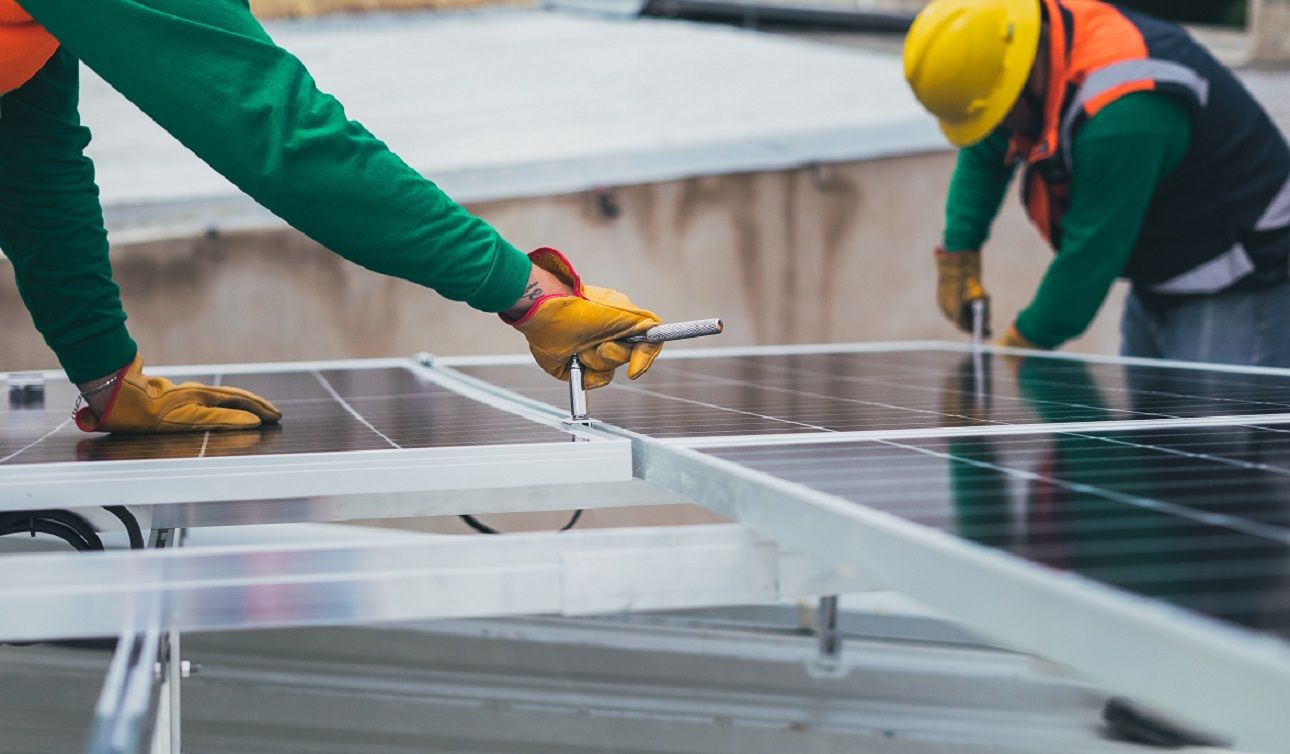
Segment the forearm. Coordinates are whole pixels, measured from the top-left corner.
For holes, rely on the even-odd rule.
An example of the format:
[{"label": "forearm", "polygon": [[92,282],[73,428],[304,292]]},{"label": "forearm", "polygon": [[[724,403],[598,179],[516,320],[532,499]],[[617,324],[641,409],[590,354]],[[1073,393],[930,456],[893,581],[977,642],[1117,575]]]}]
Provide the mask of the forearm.
[{"label": "forearm", "polygon": [[1000,131],[979,144],[960,151],[950,185],[946,209],[946,220],[943,248],[950,252],[981,249],[988,237],[1014,171],[1014,167],[1004,162],[1008,140],[1006,134]]},{"label": "forearm", "polygon": [[1116,278],[1123,273],[1131,258],[1157,187],[1179,164],[1190,144],[1190,122],[1186,107],[1162,94],[1138,93],[1113,103],[1087,124],[1074,143],[1075,168],[1071,184],[1069,206],[1062,220],[1059,249],[1030,305],[1018,315],[1016,326],[1021,335],[1035,344],[1050,349],[1086,331]]},{"label": "forearm", "polygon": [[1104,245],[1072,244],[1057,255],[1049,266],[1031,303],[1018,314],[1015,325],[1022,336],[1038,347],[1055,348],[1083,333],[1095,317],[1115,280],[1127,264],[1132,252],[1132,241],[1108,237]]},{"label": "forearm", "polygon": [[18,288],[35,324],[73,381],[96,378],[131,361],[136,349],[126,329],[118,289],[112,279],[107,243],[92,165],[83,153],[90,132],[79,124],[76,112],[77,62],[61,51],[28,83],[0,100],[0,245],[13,264]]},{"label": "forearm", "polygon": [[552,273],[536,265],[531,265],[529,275],[523,292],[511,307],[502,312],[503,317],[510,321],[518,320],[522,317],[539,301],[546,296],[559,295],[567,295],[574,292],[572,287],[562,281]]},{"label": "forearm", "polygon": [[101,0],[90,14],[78,5],[57,0],[22,0],[22,5],[76,55],[206,162],[274,213],[330,249],[369,269],[416,282],[485,311],[500,311],[512,305],[522,292],[529,272],[528,260],[482,220],[472,216],[400,159],[358,123],[349,120],[337,100],[319,91],[303,66],[293,55],[277,47],[245,8],[234,0],[193,3],[182,0]]}]

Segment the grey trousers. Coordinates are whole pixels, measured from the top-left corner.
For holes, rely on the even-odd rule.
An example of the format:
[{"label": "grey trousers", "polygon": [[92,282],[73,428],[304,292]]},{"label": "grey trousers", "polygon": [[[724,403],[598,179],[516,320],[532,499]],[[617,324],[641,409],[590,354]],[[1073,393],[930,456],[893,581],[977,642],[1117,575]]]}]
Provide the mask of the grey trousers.
[{"label": "grey trousers", "polygon": [[1250,291],[1232,291],[1173,302],[1166,306],[1147,305],[1135,292],[1127,299],[1121,323],[1121,354],[1127,356],[1219,363],[1290,368],[1290,282]]}]

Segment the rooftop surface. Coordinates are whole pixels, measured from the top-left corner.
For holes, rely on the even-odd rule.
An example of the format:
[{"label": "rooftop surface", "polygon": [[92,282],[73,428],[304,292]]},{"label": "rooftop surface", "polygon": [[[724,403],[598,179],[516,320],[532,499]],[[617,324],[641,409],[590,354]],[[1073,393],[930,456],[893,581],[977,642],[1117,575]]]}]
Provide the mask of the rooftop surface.
[{"label": "rooftop surface", "polygon": [[[351,114],[460,202],[473,202],[547,195],[705,175],[784,169],[818,162],[849,161],[946,148],[933,123],[911,96],[901,76],[899,36],[872,34],[774,34],[682,21],[634,18],[623,13],[577,13],[575,3],[563,0],[564,12],[536,9],[497,9],[468,13],[407,12],[268,22],[273,37],[303,60],[324,90],[335,94]],[[109,225],[116,232],[134,230],[189,233],[214,226],[230,229],[274,225],[278,222],[199,160],[88,70],[83,81],[82,115],[96,135],[89,151],[96,163]],[[1242,68],[1239,75],[1285,130],[1290,131],[1290,73],[1276,69]],[[1228,64],[1242,64],[1247,46],[1242,33],[1198,28],[1196,35]]]},{"label": "rooftop surface", "polygon": [[[534,10],[350,16],[267,24],[274,37],[306,63],[324,90],[334,93],[349,111],[413,165],[463,202],[572,192],[598,186],[643,183],[699,175],[787,168],[820,161],[852,160],[944,148],[940,135],[906,88],[896,57],[725,27],[673,21],[607,18]],[[92,147],[111,228],[181,221],[230,226],[263,223],[265,215],[94,75],[87,73],[83,86],[83,118],[96,134]]]}]

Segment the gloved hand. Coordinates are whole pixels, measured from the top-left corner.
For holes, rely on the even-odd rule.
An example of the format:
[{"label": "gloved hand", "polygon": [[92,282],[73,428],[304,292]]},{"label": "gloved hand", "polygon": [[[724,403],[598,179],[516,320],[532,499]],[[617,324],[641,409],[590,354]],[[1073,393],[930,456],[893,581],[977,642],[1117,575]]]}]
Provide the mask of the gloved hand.
[{"label": "gloved hand", "polygon": [[232,387],[214,387],[188,381],[175,386],[169,379],[144,376],[142,356],[136,355],[132,362],[118,371],[109,393],[109,399],[100,417],[87,406],[79,409],[75,415],[76,426],[87,432],[136,433],[153,433],[244,429],[278,422],[283,415],[272,403],[250,392]]},{"label": "gloved hand", "polygon": [[559,379],[568,381],[568,362],[576,353],[584,366],[584,387],[591,390],[609,384],[616,369],[626,363],[629,378],[634,380],[646,372],[662,348],[661,344],[620,344],[617,340],[641,333],[662,322],[654,313],[634,306],[626,295],[610,289],[584,285],[566,257],[554,249],[542,248],[529,253],[532,264],[551,273],[573,290],[573,294],[547,295],[537,300],[518,320],[504,318],[527,338],[532,355],[545,372]]},{"label": "gloved hand", "polygon": [[[935,258],[938,273],[937,294],[938,304],[944,316],[962,332],[971,333],[973,326],[972,301],[983,300],[988,304],[989,298],[981,281],[981,255],[979,251],[965,251],[947,252],[943,249],[936,249]],[[986,335],[990,332],[988,320],[985,324]]]},{"label": "gloved hand", "polygon": [[1020,333],[1015,324],[1011,324],[1005,334],[998,339],[996,345],[1003,347],[1017,348],[1037,350],[1045,350],[1031,342]]}]

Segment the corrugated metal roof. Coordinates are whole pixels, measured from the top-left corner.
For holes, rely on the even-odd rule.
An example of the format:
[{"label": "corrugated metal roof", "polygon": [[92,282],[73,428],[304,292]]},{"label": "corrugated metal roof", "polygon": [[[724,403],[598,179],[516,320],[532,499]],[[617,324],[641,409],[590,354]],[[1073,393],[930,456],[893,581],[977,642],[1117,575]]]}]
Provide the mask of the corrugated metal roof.
[{"label": "corrugated metal roof", "polygon": [[[270,23],[271,34],[307,64],[323,89],[336,94],[350,113],[461,202],[572,192],[602,185],[624,185],[700,175],[787,168],[809,163],[861,159],[944,148],[943,140],[907,90],[897,57],[733,29],[671,21],[598,18],[544,11],[496,11],[470,14],[413,13]],[[83,118],[96,134],[91,148],[112,228],[173,223],[236,226],[263,223],[263,212],[90,73],[83,83]]]}]

